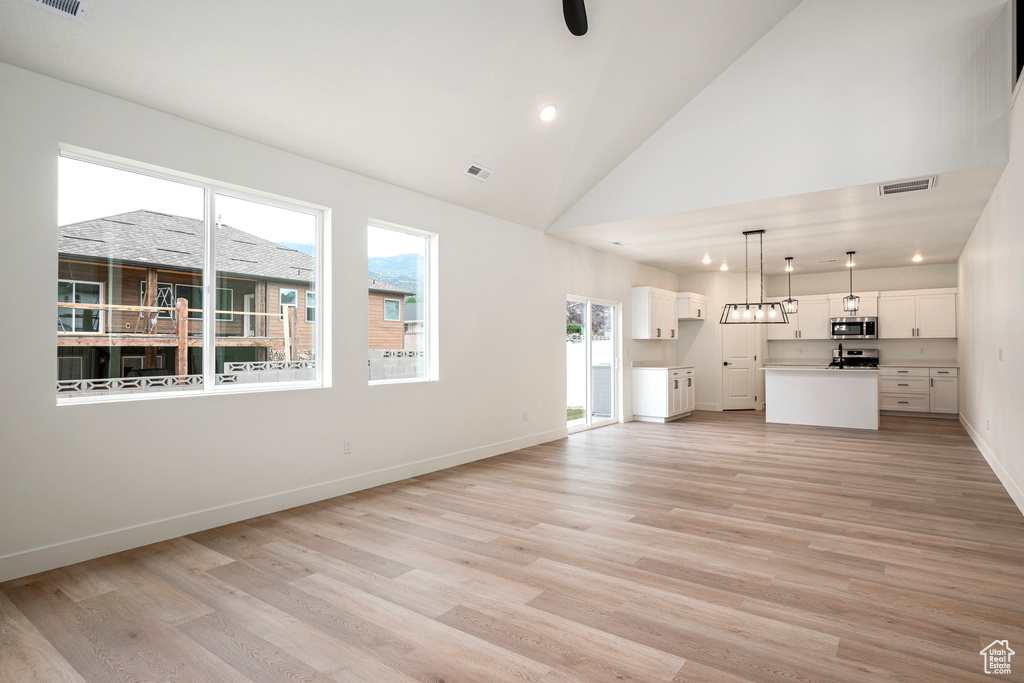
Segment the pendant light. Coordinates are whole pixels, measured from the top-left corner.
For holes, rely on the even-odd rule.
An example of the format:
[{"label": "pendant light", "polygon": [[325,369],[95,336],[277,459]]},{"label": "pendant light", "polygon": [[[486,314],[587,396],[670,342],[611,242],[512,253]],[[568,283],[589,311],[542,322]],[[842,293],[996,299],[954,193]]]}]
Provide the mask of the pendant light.
[{"label": "pendant light", "polygon": [[853,294],[853,283],[852,278],[853,268],[855,265],[853,258],[855,252],[851,251],[847,253],[848,257],[848,261],[846,265],[849,269],[850,275],[850,295],[843,298],[843,312],[854,313],[859,310],[859,301],[860,297]]},{"label": "pendant light", "polygon": [[[789,320],[784,306],[780,303],[764,302],[763,240],[764,230],[743,231],[745,242],[745,303],[735,303],[725,304],[719,324],[787,324]],[[758,235],[760,242],[760,282],[761,286],[759,300],[751,304],[749,297],[749,235]]]},{"label": "pendant light", "polygon": [[793,269],[792,265],[793,257],[786,257],[787,264],[785,269],[787,273],[788,283],[788,298],[782,301],[782,306],[787,314],[794,314],[798,312],[799,301],[792,298],[791,277],[791,273]]}]

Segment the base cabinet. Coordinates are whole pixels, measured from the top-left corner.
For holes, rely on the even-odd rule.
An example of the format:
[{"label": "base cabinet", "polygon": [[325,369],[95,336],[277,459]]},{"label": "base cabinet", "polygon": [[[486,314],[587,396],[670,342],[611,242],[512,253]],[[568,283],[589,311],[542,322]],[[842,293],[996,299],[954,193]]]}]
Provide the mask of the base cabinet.
[{"label": "base cabinet", "polygon": [[634,419],[639,421],[666,422],[689,414],[695,409],[694,372],[692,367],[673,367],[669,368],[632,368],[632,398]]},{"label": "base cabinet", "polygon": [[879,371],[879,410],[947,414],[958,414],[958,369],[949,367],[936,368],[918,367],[882,367]]},{"label": "base cabinet", "polygon": [[956,368],[932,368],[930,379],[930,413],[958,414],[958,372]]}]

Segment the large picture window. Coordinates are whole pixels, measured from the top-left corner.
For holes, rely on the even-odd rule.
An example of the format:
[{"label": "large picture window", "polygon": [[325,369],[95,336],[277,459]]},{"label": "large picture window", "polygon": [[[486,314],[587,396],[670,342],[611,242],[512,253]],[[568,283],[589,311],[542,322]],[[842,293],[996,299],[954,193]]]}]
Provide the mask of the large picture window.
[{"label": "large picture window", "polygon": [[317,249],[322,240],[322,210],[234,189],[119,160],[64,149],[59,160],[57,323],[58,369],[57,395],[60,402],[195,392],[236,391],[273,385],[283,387],[322,386],[319,358],[323,334],[314,315],[299,316],[299,292],[316,291],[323,271]]},{"label": "large picture window", "polygon": [[432,379],[437,378],[435,309],[436,305],[436,271],[437,235],[398,226],[374,224],[368,227],[368,292],[369,382],[374,383]]}]

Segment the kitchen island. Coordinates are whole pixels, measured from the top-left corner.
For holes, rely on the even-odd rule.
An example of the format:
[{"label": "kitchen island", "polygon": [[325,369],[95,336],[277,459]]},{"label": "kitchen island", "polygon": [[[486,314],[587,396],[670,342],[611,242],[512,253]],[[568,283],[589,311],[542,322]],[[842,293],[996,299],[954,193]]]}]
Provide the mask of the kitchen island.
[{"label": "kitchen island", "polygon": [[877,430],[879,425],[878,368],[837,368],[820,365],[812,366],[788,365],[766,365],[762,368],[765,373],[766,421],[770,423],[795,424]]}]

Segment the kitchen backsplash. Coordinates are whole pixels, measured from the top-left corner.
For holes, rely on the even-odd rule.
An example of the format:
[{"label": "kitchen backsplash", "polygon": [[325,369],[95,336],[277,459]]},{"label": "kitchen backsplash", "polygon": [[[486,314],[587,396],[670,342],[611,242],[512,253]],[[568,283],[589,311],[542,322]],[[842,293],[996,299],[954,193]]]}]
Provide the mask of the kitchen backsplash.
[{"label": "kitchen backsplash", "polygon": [[[844,350],[861,348],[878,349],[881,363],[889,363],[896,360],[953,360],[957,358],[957,339],[882,339],[880,340],[860,340],[843,342]],[[808,340],[802,341],[774,340],[768,342],[768,361],[777,362],[788,360],[807,360],[830,359],[833,351],[840,342],[836,340]]]}]

